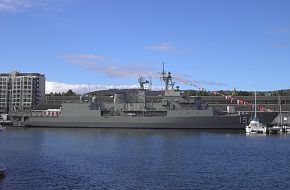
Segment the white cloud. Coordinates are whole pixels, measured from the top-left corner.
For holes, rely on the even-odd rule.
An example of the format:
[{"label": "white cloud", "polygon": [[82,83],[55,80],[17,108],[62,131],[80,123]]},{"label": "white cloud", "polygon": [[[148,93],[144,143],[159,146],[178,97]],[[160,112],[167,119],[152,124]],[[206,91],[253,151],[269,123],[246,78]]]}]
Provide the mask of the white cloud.
[{"label": "white cloud", "polygon": [[[70,89],[76,93],[78,94],[82,94],[98,90],[118,89],[135,89],[139,88],[139,85],[108,85],[84,84],[76,84],[64,83],[58,82],[46,81],[46,94],[48,94],[52,92],[66,92]],[[163,88],[161,87],[155,86],[155,88],[153,85],[152,89],[159,90]]]},{"label": "white cloud", "polygon": [[70,2],[67,0],[0,0],[0,12],[3,11],[14,11],[23,10],[35,7],[53,7],[57,6],[62,3],[66,2]]},{"label": "white cloud", "polygon": [[111,77],[118,77],[127,78],[129,77],[134,78],[138,78],[139,75],[147,76],[151,75],[153,78],[158,73],[157,71],[153,71],[148,65],[142,64],[118,64],[113,61],[109,58],[93,54],[68,54],[64,56],[65,60],[69,63],[79,65],[85,67],[86,69],[95,71],[101,73],[103,73]]},{"label": "white cloud", "polygon": [[29,8],[34,6],[38,6],[39,3],[37,1],[33,0],[0,0],[0,11],[3,10],[10,11],[20,9],[24,9]]},{"label": "white cloud", "polygon": [[146,48],[149,49],[153,50],[166,52],[174,50],[175,48],[173,44],[168,42],[163,43],[154,45],[147,46]]}]

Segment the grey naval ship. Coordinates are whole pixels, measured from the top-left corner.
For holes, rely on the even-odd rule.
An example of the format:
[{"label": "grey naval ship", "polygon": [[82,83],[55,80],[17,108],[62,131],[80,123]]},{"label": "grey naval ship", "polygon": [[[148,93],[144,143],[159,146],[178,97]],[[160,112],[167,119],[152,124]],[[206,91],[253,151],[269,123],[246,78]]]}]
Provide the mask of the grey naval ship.
[{"label": "grey naval ship", "polygon": [[[170,72],[165,72],[163,67],[161,74],[161,78],[165,84],[164,94],[151,99],[146,96],[146,87],[149,81],[140,76],[138,81],[140,85],[139,89],[133,93],[118,93],[114,94],[113,101],[109,102],[99,101],[96,96],[86,101],[82,97],[79,102],[67,103],[62,103],[60,110],[33,110],[28,114],[24,114],[18,121],[14,121],[14,125],[19,125],[31,127],[54,127],[99,128],[150,128],[197,129],[244,129],[246,125],[252,116],[252,114],[247,112],[237,112],[233,111],[223,112],[215,110],[206,103],[202,103],[200,96],[189,96],[180,91],[178,86],[174,87],[175,83]],[[269,112],[262,112],[257,114],[262,123],[269,123],[275,118],[277,114]]]}]

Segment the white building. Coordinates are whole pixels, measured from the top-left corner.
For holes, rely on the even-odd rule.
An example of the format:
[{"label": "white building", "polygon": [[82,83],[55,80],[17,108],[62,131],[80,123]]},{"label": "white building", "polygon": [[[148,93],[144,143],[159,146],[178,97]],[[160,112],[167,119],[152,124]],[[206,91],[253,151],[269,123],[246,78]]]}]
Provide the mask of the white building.
[{"label": "white building", "polygon": [[41,74],[37,73],[21,73],[14,71],[10,73],[1,73],[0,76],[0,113],[7,113],[14,110],[28,110],[36,106],[45,99],[45,76]]}]

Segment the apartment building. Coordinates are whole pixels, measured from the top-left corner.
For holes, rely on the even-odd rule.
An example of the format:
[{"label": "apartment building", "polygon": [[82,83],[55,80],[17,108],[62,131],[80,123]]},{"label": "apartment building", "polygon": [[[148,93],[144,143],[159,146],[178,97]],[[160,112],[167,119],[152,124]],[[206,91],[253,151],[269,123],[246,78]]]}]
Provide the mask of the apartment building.
[{"label": "apartment building", "polygon": [[22,73],[15,71],[9,73],[0,73],[0,113],[8,113],[14,110],[28,110],[36,106],[45,99],[45,77],[43,74],[35,73]]}]

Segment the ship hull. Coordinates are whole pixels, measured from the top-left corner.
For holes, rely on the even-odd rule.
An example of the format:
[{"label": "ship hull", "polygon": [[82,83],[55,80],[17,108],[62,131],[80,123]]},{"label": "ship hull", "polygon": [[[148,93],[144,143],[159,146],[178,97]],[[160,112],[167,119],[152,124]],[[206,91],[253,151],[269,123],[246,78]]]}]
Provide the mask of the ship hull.
[{"label": "ship hull", "polygon": [[[56,127],[79,128],[139,128],[174,129],[244,129],[246,125],[250,120],[252,116],[251,114],[248,114],[239,116],[238,115],[218,116],[213,116],[191,117],[60,117],[39,117],[31,118],[23,123],[25,126],[32,127]],[[269,112],[270,113],[260,113],[260,121],[268,125],[278,114]]]}]

